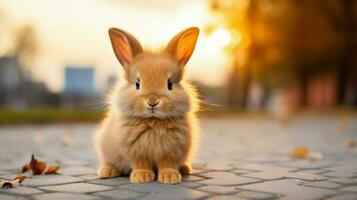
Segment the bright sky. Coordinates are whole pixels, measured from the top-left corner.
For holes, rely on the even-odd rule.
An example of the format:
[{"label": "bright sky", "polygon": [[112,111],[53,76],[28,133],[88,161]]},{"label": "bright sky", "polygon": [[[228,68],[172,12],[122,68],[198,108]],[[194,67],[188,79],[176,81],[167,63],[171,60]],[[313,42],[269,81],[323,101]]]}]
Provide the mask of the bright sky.
[{"label": "bright sky", "polygon": [[[112,51],[107,33],[108,27],[118,27],[126,30],[136,36],[145,46],[154,47],[161,46],[179,31],[190,26],[197,26],[202,28],[210,21],[210,15],[207,6],[208,1],[202,0],[84,0],[63,0],[59,1],[37,0],[26,1],[22,0],[0,0],[0,8],[11,22],[11,26],[15,27],[28,23],[33,25],[38,31],[40,42],[40,51],[33,68],[33,76],[45,81],[51,89],[58,91],[62,90],[64,77],[63,70],[65,66],[95,66],[97,75],[97,86],[101,88],[105,87],[106,79],[110,73],[119,73],[120,65]],[[223,83],[226,73],[226,67],[230,64],[224,51],[215,44],[216,39],[205,36],[202,31],[196,50],[187,67],[190,78],[214,85]]]}]

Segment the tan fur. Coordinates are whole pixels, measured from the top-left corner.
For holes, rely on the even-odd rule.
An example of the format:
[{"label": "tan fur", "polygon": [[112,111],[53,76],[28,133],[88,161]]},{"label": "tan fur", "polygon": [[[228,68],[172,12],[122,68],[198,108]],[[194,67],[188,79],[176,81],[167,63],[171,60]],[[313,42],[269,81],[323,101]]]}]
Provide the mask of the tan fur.
[{"label": "tan fur", "polygon": [[[178,170],[185,174],[190,173],[190,164],[196,148],[198,123],[195,112],[198,108],[197,94],[191,85],[184,80],[183,73],[184,68],[171,52],[166,51],[155,53],[137,52],[135,57],[127,59],[131,63],[121,62],[129,65],[125,67],[126,78],[120,81],[110,95],[109,102],[110,106],[106,117],[95,135],[94,139],[100,165],[98,172],[98,177],[107,178],[130,174],[131,182],[136,183],[149,182],[155,179],[154,171],[158,170],[158,181],[170,184],[175,184],[181,182],[181,175]],[[159,102],[154,113],[149,110],[148,103],[154,103]],[[167,80],[173,80],[173,89],[168,91]],[[135,84],[136,79],[140,79],[140,89],[136,91]],[[133,36],[129,35],[128,40],[136,40]],[[120,61],[122,51],[117,54]],[[127,45],[137,44],[129,41]],[[187,62],[188,58],[186,57],[182,62]],[[127,41],[119,41],[121,45]],[[115,41],[115,35],[110,38]],[[185,55],[189,54],[193,52],[185,52]]]}]

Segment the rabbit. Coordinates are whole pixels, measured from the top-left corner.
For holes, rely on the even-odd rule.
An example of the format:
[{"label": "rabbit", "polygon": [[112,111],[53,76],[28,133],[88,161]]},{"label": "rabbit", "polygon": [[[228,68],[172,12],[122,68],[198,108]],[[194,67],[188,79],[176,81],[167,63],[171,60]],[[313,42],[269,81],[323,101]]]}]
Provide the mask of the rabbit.
[{"label": "rabbit", "polygon": [[109,35],[113,50],[124,70],[125,77],[117,83],[109,97],[108,110],[105,117],[95,135],[94,140],[99,162],[98,177],[103,178],[110,178],[130,174],[130,183],[142,183],[154,181],[157,174],[157,181],[167,184],[176,184],[181,182],[182,176],[191,172],[191,162],[197,147],[199,127],[197,116],[199,105],[198,95],[194,87],[186,81],[184,75],[185,67],[195,48],[199,33],[199,29],[195,26],[182,31],[172,38],[166,47],[157,52],[149,52],[144,49],[135,37],[125,31],[115,28],[109,28]]}]

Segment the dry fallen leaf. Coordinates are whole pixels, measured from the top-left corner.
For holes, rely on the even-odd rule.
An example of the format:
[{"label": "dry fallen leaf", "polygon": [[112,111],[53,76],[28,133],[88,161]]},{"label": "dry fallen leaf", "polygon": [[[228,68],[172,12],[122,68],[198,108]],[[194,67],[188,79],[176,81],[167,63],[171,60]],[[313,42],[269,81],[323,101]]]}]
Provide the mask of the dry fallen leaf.
[{"label": "dry fallen leaf", "polygon": [[26,164],[22,167],[22,173],[26,172],[30,170],[32,170],[32,174],[35,175],[49,174],[56,174],[60,168],[60,166],[56,165],[48,167],[47,171],[46,168],[46,162],[40,161],[35,158],[34,154],[32,154],[30,163]]},{"label": "dry fallen leaf", "polygon": [[348,148],[353,148],[357,146],[357,141],[349,139],[345,141],[345,146]]},{"label": "dry fallen leaf", "polygon": [[19,185],[28,177],[21,175],[20,175],[12,180],[0,180],[0,188],[9,188],[21,186]]},{"label": "dry fallen leaf", "polygon": [[22,168],[21,173],[24,173],[30,170],[29,164],[25,164]]},{"label": "dry fallen leaf", "polygon": [[60,166],[56,165],[54,166],[50,166],[45,173],[46,174],[56,174],[57,172],[60,168]]},{"label": "dry fallen leaf", "polygon": [[296,158],[306,158],[308,155],[309,154],[309,150],[305,147],[296,147],[293,152],[293,157]]},{"label": "dry fallen leaf", "polygon": [[46,163],[41,161],[36,160],[34,154],[32,154],[31,160],[29,164],[28,164],[30,169],[32,170],[33,175],[40,175],[45,171],[46,167]]}]

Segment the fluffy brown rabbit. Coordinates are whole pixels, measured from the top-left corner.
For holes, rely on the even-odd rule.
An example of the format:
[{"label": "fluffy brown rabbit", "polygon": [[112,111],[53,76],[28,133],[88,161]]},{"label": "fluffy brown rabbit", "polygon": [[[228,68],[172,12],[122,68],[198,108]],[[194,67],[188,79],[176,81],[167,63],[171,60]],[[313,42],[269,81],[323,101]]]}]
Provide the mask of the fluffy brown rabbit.
[{"label": "fluffy brown rabbit", "polygon": [[125,78],[117,84],[111,94],[109,101],[110,106],[106,116],[95,136],[95,144],[100,164],[97,175],[101,178],[108,178],[130,174],[130,182],[135,183],[152,182],[155,178],[155,174],[157,170],[157,180],[162,183],[175,184],[181,182],[181,174],[188,174],[191,170],[190,161],[196,148],[198,123],[195,113],[198,107],[198,102],[196,92],[184,78],[184,67],[193,53],[199,33],[199,28],[193,27],[176,34],[163,51],[154,53],[144,51],[139,42],[130,34],[122,30],[114,28],[109,29],[109,34],[114,53],[123,67],[125,74]]}]

